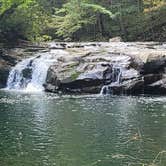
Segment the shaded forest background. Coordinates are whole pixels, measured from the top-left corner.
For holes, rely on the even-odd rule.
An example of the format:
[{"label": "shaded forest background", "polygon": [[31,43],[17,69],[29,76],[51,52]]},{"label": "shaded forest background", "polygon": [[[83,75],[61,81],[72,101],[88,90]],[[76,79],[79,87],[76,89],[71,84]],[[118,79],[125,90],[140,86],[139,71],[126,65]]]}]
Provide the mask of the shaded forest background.
[{"label": "shaded forest background", "polygon": [[0,0],[0,43],[20,41],[20,40],[37,41],[39,42],[52,40],[63,41],[106,41],[113,37],[121,36],[124,41],[166,41],[166,0]]}]

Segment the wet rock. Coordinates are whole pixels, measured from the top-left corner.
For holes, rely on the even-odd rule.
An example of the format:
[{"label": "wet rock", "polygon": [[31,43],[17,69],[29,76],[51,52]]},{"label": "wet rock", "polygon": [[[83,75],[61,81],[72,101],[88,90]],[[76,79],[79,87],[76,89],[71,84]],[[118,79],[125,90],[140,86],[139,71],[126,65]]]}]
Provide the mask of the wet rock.
[{"label": "wet rock", "polygon": [[162,79],[163,75],[161,74],[148,74],[144,76],[144,84],[145,86],[153,83],[161,79]]},{"label": "wet rock", "polygon": [[113,86],[110,87],[112,94],[142,94],[144,91],[144,81],[142,77],[138,78],[132,79],[122,82],[121,84]]},{"label": "wet rock", "polygon": [[153,94],[166,94],[166,78],[164,78],[151,84],[147,86],[146,85],[145,91],[146,93]]},{"label": "wet rock", "polygon": [[129,94],[139,94],[143,93],[144,87],[144,82],[143,77],[138,78],[134,79],[124,82],[122,85],[123,87],[123,92]]},{"label": "wet rock", "polygon": [[96,80],[90,79],[85,79],[83,80],[76,80],[71,82],[65,83],[61,83],[60,86],[61,91],[66,92],[81,93],[99,93],[101,88],[102,82],[103,81],[99,80],[95,79]]},{"label": "wet rock", "polygon": [[[94,93],[94,89],[98,89],[96,90],[99,91],[99,88],[96,88],[96,86],[100,86],[100,89],[103,82],[102,77],[104,70],[93,70],[89,72],[86,70],[88,70],[88,66],[86,66],[87,68],[85,71],[85,73],[81,73],[83,72],[81,67],[78,65],[76,66],[68,65],[66,69],[64,65],[63,71],[58,65],[54,65],[49,68],[46,81],[45,87],[47,91],[55,91],[60,90],[66,92],[80,92],[84,93],[87,92],[91,93],[92,90]],[[72,69],[75,67],[75,70]]]},{"label": "wet rock", "polygon": [[[130,64],[133,62],[129,56],[125,55],[121,56],[122,55],[116,55],[108,53],[104,53],[96,51],[91,53],[85,54],[86,56],[71,55],[68,57],[62,57],[65,59],[57,59],[60,61],[56,64],[51,66],[49,70],[48,71],[45,87],[47,91],[52,91],[54,92],[58,90],[65,92],[69,92],[92,93],[97,93],[101,90],[102,86],[110,83],[113,82],[118,79],[118,75],[121,74],[122,80],[126,80],[139,77],[139,72],[138,72],[134,69],[130,68]],[[121,73],[121,69],[122,69],[122,73]]]},{"label": "wet rock", "polygon": [[59,89],[60,82],[57,77],[57,73],[56,70],[57,66],[51,66],[48,71],[47,74],[46,83],[44,85],[46,91],[53,92],[57,92]]},{"label": "wet rock", "polygon": [[29,79],[33,78],[32,77],[32,68],[25,68],[22,72],[24,78]]},{"label": "wet rock", "polygon": [[149,57],[146,63],[145,63],[143,71],[145,71],[142,73],[146,74],[155,73],[159,73],[164,72],[166,65],[166,52],[165,54],[155,55],[156,56],[152,55],[150,56]]},{"label": "wet rock", "polygon": [[0,88],[5,88],[6,86],[7,80],[11,67],[12,66],[16,64],[16,58],[13,57],[7,54],[6,53],[4,50],[1,50],[0,53]]},{"label": "wet rock", "polygon": [[8,75],[9,75],[10,67],[6,66],[7,67],[0,67],[0,88],[5,88],[6,86]]},{"label": "wet rock", "polygon": [[[49,70],[45,86],[47,91],[55,91],[59,90],[68,93],[72,92],[83,93],[99,93],[103,86],[110,87],[113,94],[137,94],[147,92],[148,87],[153,83],[161,79],[164,72],[165,72],[166,62],[165,58],[166,54],[166,51],[163,47],[156,43],[151,42],[149,43],[125,43],[117,41],[115,42],[111,41],[110,43],[71,43],[65,45],[67,54],[58,58],[58,63],[51,66]],[[119,83],[115,82],[118,80]],[[112,84],[114,82],[116,83]]]},{"label": "wet rock", "polygon": [[124,69],[122,73],[122,80],[124,81],[129,80],[140,77],[141,75],[139,70],[136,70],[132,68],[127,68],[129,69]]}]

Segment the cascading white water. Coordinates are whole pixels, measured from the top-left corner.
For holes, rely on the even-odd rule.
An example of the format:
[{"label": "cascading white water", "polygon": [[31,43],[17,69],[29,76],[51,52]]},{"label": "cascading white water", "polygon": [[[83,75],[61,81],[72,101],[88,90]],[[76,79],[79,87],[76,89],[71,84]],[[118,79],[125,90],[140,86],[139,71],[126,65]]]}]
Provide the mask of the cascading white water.
[{"label": "cascading white water", "polygon": [[48,69],[52,63],[56,61],[56,60],[55,56],[52,54],[47,52],[45,53],[41,53],[36,55],[35,57],[26,59],[18,63],[11,71],[8,78],[7,85],[7,89],[30,91],[43,91],[44,89],[43,85],[45,82],[47,74]]},{"label": "cascading white water", "polygon": [[113,65],[112,69],[112,73],[110,73],[111,77],[111,83],[107,85],[104,85],[101,90],[100,93],[101,95],[106,94],[112,94],[113,93],[112,88],[112,87],[120,85],[121,81],[122,73],[122,68],[120,67],[116,67],[116,65]]}]

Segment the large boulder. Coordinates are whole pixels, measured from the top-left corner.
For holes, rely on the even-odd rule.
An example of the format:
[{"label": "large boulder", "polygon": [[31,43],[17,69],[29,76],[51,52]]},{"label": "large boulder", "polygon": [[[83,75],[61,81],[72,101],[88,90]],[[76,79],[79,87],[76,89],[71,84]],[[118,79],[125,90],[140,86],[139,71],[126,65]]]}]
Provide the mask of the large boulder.
[{"label": "large boulder", "polygon": [[166,77],[153,83],[148,85],[149,86],[146,86],[145,92],[151,94],[166,94]]},{"label": "large boulder", "polygon": [[[144,81],[142,77],[137,78],[131,79],[130,79],[121,83],[122,84],[118,84],[110,87],[111,89],[112,94],[142,94],[144,91]],[[105,93],[107,93],[106,91]]]},{"label": "large boulder", "polygon": [[154,73],[152,74],[157,73],[161,73],[165,72],[166,64],[166,51],[158,52],[160,51],[157,51],[150,53],[148,56],[146,63],[145,63],[143,71],[144,71],[144,74],[149,74]]},{"label": "large boulder", "polygon": [[5,67],[5,66],[1,67],[0,68],[0,88],[4,88],[6,86],[8,75],[9,75],[10,67],[8,66]]},{"label": "large boulder", "polygon": [[44,84],[46,91],[55,92],[62,91],[68,93],[74,92],[75,93],[99,93],[102,89],[103,93],[110,91],[114,94],[122,94],[120,93],[130,94],[151,93],[150,88],[160,86],[160,89],[165,88],[165,83],[160,81],[160,85],[156,85],[159,80],[163,79],[163,75],[165,71],[166,61],[166,50],[163,46],[153,42],[145,43],[137,42],[139,43],[108,42],[110,43],[84,44],[85,43],[77,44],[73,43],[65,44],[65,48],[63,48],[67,53],[57,58],[57,62],[49,68],[47,76],[46,83]]},{"label": "large boulder", "polygon": [[118,76],[121,75],[121,80],[126,80],[133,79],[139,77],[139,72],[134,68],[139,66],[134,64],[135,62],[131,56],[125,55],[115,54],[107,52],[103,52],[102,47],[100,47],[96,50],[89,50],[91,51],[86,50],[82,51],[79,49],[80,52],[78,53],[78,49],[75,50],[71,49],[66,50],[71,54],[66,54],[66,56],[62,56],[57,58],[57,62],[49,68],[47,76],[46,83],[44,84],[46,91],[56,92],[59,91],[67,92],[90,93],[99,93],[104,85],[107,85],[111,83],[116,81]]}]

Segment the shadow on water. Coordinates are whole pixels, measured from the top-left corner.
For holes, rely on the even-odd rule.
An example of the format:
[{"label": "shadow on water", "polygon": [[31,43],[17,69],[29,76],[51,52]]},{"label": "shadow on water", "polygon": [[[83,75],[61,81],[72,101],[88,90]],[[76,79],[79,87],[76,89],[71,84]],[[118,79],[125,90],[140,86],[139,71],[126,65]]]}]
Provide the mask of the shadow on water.
[{"label": "shadow on water", "polygon": [[[166,156],[164,150],[166,150],[166,114],[165,97],[154,97],[106,96],[57,96],[53,94],[43,93],[36,93],[36,94],[0,91],[0,165],[7,166],[42,166],[99,166],[140,166],[154,164],[164,166],[166,165]],[[157,156],[160,151],[161,153]]]}]

